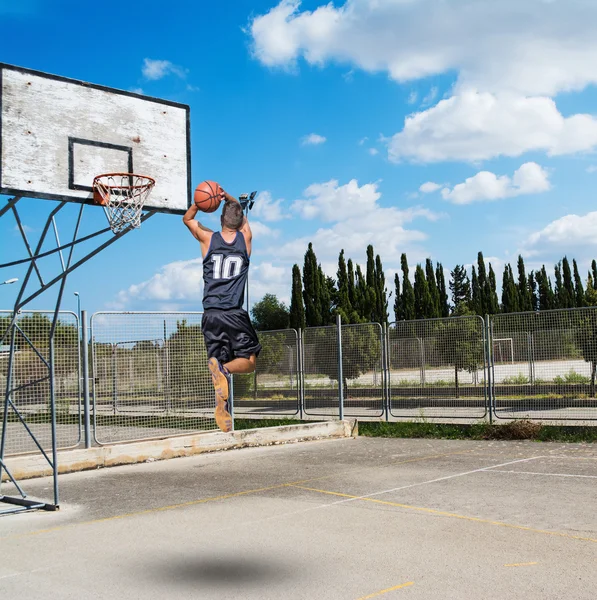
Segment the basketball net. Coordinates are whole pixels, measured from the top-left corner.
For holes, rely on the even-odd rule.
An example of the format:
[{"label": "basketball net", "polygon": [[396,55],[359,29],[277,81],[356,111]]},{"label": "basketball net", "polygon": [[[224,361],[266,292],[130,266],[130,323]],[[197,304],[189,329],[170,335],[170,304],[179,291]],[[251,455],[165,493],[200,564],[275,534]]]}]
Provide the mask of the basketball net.
[{"label": "basketball net", "polygon": [[142,209],[155,184],[155,180],[151,177],[127,173],[112,173],[95,176],[93,184],[93,194],[94,202],[104,207],[111,228],[114,233],[119,233],[129,227],[140,228]]}]

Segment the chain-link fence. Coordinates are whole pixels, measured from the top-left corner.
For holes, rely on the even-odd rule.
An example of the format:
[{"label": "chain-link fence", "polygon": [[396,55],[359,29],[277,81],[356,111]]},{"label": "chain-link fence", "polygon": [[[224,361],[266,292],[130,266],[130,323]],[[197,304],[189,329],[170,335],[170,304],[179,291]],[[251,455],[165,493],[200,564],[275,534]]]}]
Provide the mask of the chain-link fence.
[{"label": "chain-link fence", "polygon": [[486,413],[487,399],[485,326],[481,317],[452,317],[445,319],[438,319],[395,322],[388,329],[388,385],[390,414],[397,417],[426,418],[482,418]]},{"label": "chain-link fence", "polygon": [[[597,308],[586,308],[529,313],[505,314],[490,316],[490,329],[493,349],[492,376],[492,392],[495,415],[499,418],[519,418],[560,421],[597,419],[597,403],[595,389],[595,372],[597,361]],[[498,340],[512,340],[511,348],[506,354],[509,359],[502,362],[496,360],[496,344]]]},{"label": "chain-link fence", "polygon": [[[46,452],[52,449],[50,378],[50,336],[54,314],[48,311],[22,311],[17,316],[14,337],[15,352],[12,366],[10,399],[41,446]],[[57,426],[56,431],[56,444],[58,448],[74,447],[80,442],[82,415],[81,407],[79,322],[76,314],[69,312],[59,312],[54,335],[54,388]],[[14,411],[9,406],[7,429],[4,433],[6,455],[39,451],[37,447]],[[10,327],[13,312],[0,310],[0,339],[4,338],[0,350],[0,387],[3,401],[7,385],[10,351]],[[3,422],[4,400],[0,405],[0,428]]]},{"label": "chain-link fence", "polygon": [[381,324],[373,323],[346,325],[341,326],[342,352],[342,367],[344,410],[344,416],[377,417],[383,416],[384,411],[384,384],[385,380],[383,356],[383,340]]},{"label": "chain-link fence", "polygon": [[327,416],[338,416],[339,410],[338,375],[338,341],[337,328],[332,326],[306,328],[302,333],[302,339],[304,412],[308,415]]},{"label": "chain-link fence", "polygon": [[234,410],[236,418],[255,414],[262,416],[273,415],[293,416],[298,414],[300,409],[299,342],[297,331],[293,329],[258,332],[259,340],[262,346],[262,350],[258,359],[255,372],[249,375],[234,375]]},{"label": "chain-link fence", "polygon": [[93,423],[95,439],[101,444],[168,436],[215,429],[214,410],[214,394],[201,327],[201,313],[162,313],[140,312],[130,313],[98,312],[91,318],[93,403]]}]

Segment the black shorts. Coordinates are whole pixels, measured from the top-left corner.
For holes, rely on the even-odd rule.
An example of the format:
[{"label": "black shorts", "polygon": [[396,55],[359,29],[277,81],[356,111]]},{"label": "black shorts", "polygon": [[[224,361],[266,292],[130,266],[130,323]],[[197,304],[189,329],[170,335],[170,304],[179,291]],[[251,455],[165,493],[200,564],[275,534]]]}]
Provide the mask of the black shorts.
[{"label": "black shorts", "polygon": [[254,353],[257,357],[262,349],[256,333],[251,323],[248,313],[243,309],[220,310],[216,309],[206,309],[202,318],[202,330],[206,345],[208,358],[216,357],[222,364],[237,358],[250,358]]}]

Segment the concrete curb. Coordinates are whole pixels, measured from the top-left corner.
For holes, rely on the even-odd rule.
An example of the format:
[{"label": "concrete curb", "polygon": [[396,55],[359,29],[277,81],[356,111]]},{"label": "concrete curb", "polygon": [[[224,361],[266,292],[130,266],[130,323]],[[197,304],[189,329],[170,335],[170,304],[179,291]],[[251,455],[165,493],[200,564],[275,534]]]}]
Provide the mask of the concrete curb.
[{"label": "concrete curb", "polygon": [[[60,474],[92,469],[196,455],[201,453],[255,446],[263,446],[321,439],[358,437],[358,424],[355,418],[341,421],[330,421],[235,431],[230,433],[214,432],[160,439],[117,444],[91,448],[60,451],[58,455],[58,470]],[[42,454],[6,457],[5,463],[17,481],[51,475],[52,471]],[[2,481],[9,479],[3,470]]]}]

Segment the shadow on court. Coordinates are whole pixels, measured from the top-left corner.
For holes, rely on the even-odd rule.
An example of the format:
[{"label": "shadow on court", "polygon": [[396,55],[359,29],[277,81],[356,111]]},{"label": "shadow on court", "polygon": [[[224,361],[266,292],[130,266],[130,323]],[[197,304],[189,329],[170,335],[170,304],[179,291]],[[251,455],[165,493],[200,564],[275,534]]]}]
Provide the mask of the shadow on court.
[{"label": "shadow on court", "polygon": [[[297,599],[312,598],[352,600],[367,598],[518,599],[523,597],[593,599],[597,583],[597,446],[569,444],[359,438],[253,448],[61,476],[62,510],[58,513],[32,513],[0,518],[0,587],[8,597],[47,598],[140,598]],[[27,483],[32,494],[42,494],[51,482],[41,479]]]}]

